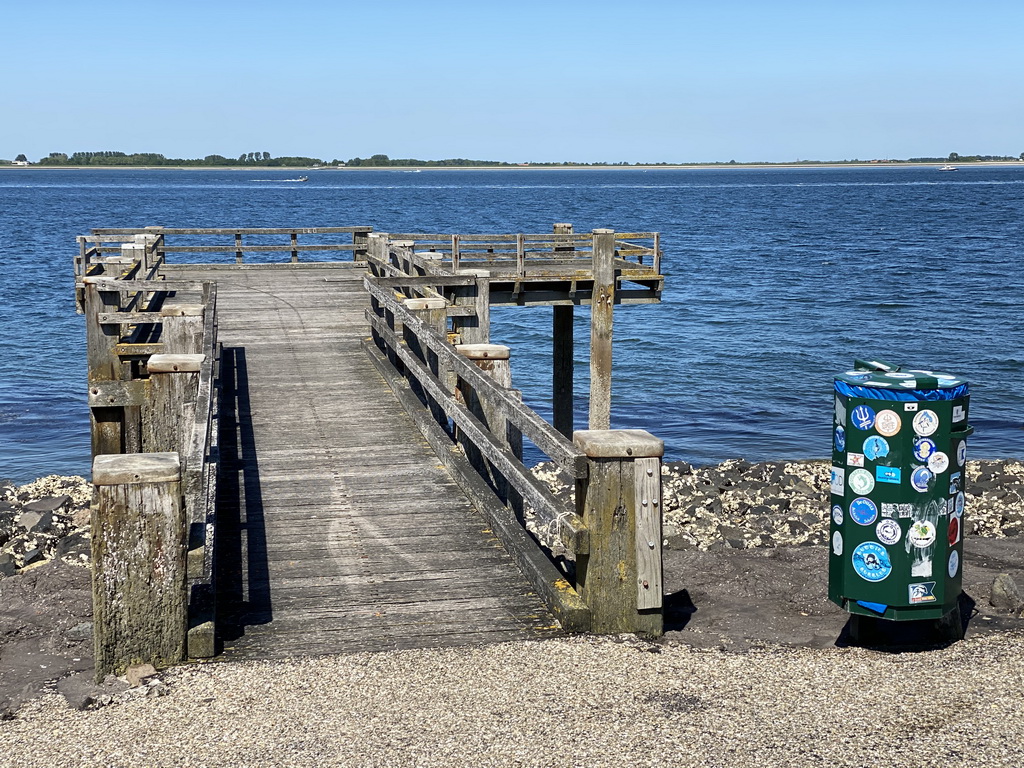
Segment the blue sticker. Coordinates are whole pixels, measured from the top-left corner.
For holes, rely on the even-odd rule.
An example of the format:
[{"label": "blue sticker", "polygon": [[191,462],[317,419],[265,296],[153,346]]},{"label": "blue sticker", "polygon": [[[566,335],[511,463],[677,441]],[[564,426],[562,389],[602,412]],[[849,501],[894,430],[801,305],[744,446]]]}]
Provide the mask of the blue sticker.
[{"label": "blue sticker", "polygon": [[841,425],[835,428],[834,437],[834,441],[835,449],[841,452],[845,450],[846,440],[845,431]]},{"label": "blue sticker", "polygon": [[928,438],[918,437],[914,437],[913,448],[913,452],[916,459],[922,462],[926,462],[936,450],[936,445],[934,441]]},{"label": "blue sticker", "polygon": [[908,595],[910,604],[917,604],[937,601],[934,592],[936,581],[929,582],[917,583],[908,585]]},{"label": "blue sticker", "polygon": [[859,497],[850,502],[849,513],[852,520],[858,524],[866,526],[875,522],[878,513],[876,504],[869,499],[864,497]]},{"label": "blue sticker", "polygon": [[851,419],[854,426],[859,429],[865,431],[871,429],[875,423],[876,414],[874,410],[866,405],[861,405],[854,408],[851,414]]},{"label": "blue sticker", "polygon": [[962,485],[962,479],[960,471],[952,474],[950,476],[949,495],[954,495],[963,490]]},{"label": "blue sticker", "polygon": [[887,456],[889,452],[889,444],[883,437],[877,436],[871,436],[864,441],[863,452],[866,458],[873,461],[881,457]]},{"label": "blue sticker", "polygon": [[876,481],[881,482],[899,484],[901,481],[901,468],[897,467],[876,466]]},{"label": "blue sticker", "polygon": [[892,566],[887,551],[880,544],[873,542],[864,542],[857,546],[852,554],[852,562],[855,572],[864,579],[870,582],[879,582],[888,577],[892,570]]},{"label": "blue sticker", "polygon": [[933,478],[933,473],[926,467],[921,466],[914,469],[911,476],[911,484],[916,491],[920,492],[924,492],[928,490],[929,485]]}]

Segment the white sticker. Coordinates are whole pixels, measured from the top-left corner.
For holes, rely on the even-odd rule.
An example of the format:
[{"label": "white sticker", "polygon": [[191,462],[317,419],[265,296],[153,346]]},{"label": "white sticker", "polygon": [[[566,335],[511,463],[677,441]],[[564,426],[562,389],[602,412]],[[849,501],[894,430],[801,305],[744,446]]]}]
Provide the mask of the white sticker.
[{"label": "white sticker", "polygon": [[875,479],[870,472],[865,469],[856,469],[850,472],[849,481],[849,486],[854,493],[860,496],[866,495],[872,491],[875,485]]},{"label": "white sticker", "polygon": [[936,475],[944,473],[949,468],[949,459],[946,453],[940,452],[935,452],[928,459],[928,467],[931,472]]},{"label": "white sticker", "polygon": [[863,453],[849,453],[847,456],[847,464],[851,467],[864,467],[865,463],[865,458]]},{"label": "white sticker", "polygon": [[949,555],[948,568],[948,574],[950,578],[955,577],[959,570],[959,555],[957,550],[952,550]]},{"label": "white sticker", "polygon": [[957,448],[957,460],[958,466],[963,466],[966,460],[967,454],[967,444],[966,440],[962,440],[959,444]]},{"label": "white sticker", "polygon": [[835,531],[832,538],[832,546],[834,554],[838,556],[841,556],[843,552],[843,539],[840,531]]},{"label": "white sticker", "polygon": [[935,433],[939,426],[939,417],[934,411],[926,409],[919,411],[913,420],[913,427],[916,434],[923,436],[929,436]]},{"label": "white sticker", "polygon": [[909,402],[904,404],[904,412],[916,412],[918,409],[918,402]]},{"label": "white sticker", "polygon": [[876,536],[881,543],[888,545],[896,544],[900,540],[902,533],[900,525],[895,520],[889,519],[883,519],[876,525]]},{"label": "white sticker", "polygon": [[962,421],[965,417],[965,410],[963,406],[959,405],[953,407],[953,411],[952,418],[953,422],[957,422]]},{"label": "white sticker", "polygon": [[832,507],[832,519],[836,525],[842,525],[844,516],[842,507],[840,505],[836,505]]},{"label": "white sticker", "polygon": [[832,495],[844,496],[845,491],[845,473],[843,468],[832,466],[830,488]]},{"label": "white sticker", "polygon": [[887,437],[896,435],[900,430],[902,425],[902,421],[899,414],[891,410],[879,410],[876,416],[875,423],[875,428],[878,433]]},{"label": "white sticker", "polygon": [[923,549],[929,547],[935,542],[937,533],[935,524],[927,520],[913,522],[907,532],[908,542],[916,548]]}]

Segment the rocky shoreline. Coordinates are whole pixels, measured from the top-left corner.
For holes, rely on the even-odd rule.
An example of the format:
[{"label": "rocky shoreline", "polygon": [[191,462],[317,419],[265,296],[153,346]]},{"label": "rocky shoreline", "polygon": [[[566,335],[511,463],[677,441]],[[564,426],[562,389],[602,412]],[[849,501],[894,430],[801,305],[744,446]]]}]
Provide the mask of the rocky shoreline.
[{"label": "rocky shoreline", "polygon": [[[664,545],[671,549],[744,549],[786,546],[825,545],[829,528],[829,460],[751,463],[738,458],[715,465],[696,467],[675,460],[663,463]],[[1017,460],[967,461],[965,536],[1008,537],[1024,532],[1024,463]],[[559,498],[571,499],[574,491],[567,476],[557,472],[553,463],[541,463],[532,470]],[[531,519],[526,522],[532,533],[551,548],[557,548],[556,522]]]},{"label": "rocky shoreline", "polygon": [[57,558],[70,565],[88,567],[90,554],[89,528],[92,487],[83,477],[50,475],[18,487],[10,480],[0,480],[0,577],[6,577]]}]

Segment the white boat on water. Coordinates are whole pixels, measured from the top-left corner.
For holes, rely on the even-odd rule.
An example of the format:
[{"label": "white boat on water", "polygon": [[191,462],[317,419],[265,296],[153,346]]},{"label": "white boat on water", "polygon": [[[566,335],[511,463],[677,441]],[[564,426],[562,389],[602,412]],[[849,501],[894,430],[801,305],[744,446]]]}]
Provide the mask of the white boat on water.
[{"label": "white boat on water", "polygon": [[940,171],[957,171],[958,169],[956,166],[947,164],[943,166],[938,169]]}]

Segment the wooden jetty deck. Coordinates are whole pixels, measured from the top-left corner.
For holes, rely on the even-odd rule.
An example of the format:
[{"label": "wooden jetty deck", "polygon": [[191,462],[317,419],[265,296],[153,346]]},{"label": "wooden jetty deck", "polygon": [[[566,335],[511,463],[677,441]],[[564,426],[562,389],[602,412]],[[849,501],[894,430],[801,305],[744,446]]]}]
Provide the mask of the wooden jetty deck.
[{"label": "wooden jetty deck", "polygon": [[[75,299],[85,316],[96,500],[92,518],[94,638],[97,677],[142,661],[162,666],[190,658],[266,658],[492,642],[584,631],[657,635],[662,632],[661,441],[643,430],[610,430],[612,307],[657,302],[663,285],[657,233],[573,232],[571,225],[557,223],[551,235],[387,235],[368,228],[95,230],[79,239]],[[510,349],[490,339],[490,306],[552,306],[552,425],[531,410],[512,386]],[[583,304],[591,307],[589,430],[573,431],[573,310]],[[573,500],[555,496],[522,462],[527,439],[576,487]],[[352,252],[353,261],[299,259],[313,252]],[[526,531],[527,515],[549,531],[543,542]],[[215,262],[171,263],[167,258],[187,253]],[[261,254],[264,263],[245,263],[245,252]]]},{"label": "wooden jetty deck", "polygon": [[231,542],[222,553],[219,576],[226,657],[270,657],[495,641],[548,635],[558,630],[555,621],[446,470],[363,351],[360,342],[367,335],[364,315],[368,302],[362,271],[342,264],[334,268],[238,269],[232,267],[175,270],[174,276],[218,282],[219,338],[223,347],[222,378],[226,384],[221,410],[221,459],[220,542]]}]

